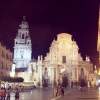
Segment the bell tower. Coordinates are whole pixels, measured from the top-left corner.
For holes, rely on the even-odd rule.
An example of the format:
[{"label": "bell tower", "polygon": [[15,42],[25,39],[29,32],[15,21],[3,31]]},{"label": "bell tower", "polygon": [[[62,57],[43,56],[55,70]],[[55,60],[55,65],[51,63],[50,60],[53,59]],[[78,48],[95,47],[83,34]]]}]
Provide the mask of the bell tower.
[{"label": "bell tower", "polygon": [[19,26],[18,32],[16,37],[14,41],[14,54],[13,61],[15,64],[17,69],[18,68],[23,69],[23,70],[27,70],[27,68],[29,64],[29,63],[31,60],[32,48],[31,39],[29,33],[29,26],[27,20],[26,22],[26,18],[27,17],[23,16],[23,19],[20,25]]}]

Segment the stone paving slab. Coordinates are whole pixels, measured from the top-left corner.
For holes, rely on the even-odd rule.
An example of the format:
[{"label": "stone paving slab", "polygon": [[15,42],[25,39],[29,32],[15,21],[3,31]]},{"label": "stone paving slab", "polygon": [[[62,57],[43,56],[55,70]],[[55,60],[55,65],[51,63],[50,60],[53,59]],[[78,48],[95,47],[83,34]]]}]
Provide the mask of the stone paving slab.
[{"label": "stone paving slab", "polygon": [[[69,94],[70,96],[70,91],[71,93],[72,89],[67,89],[66,88],[65,93],[64,95],[68,95]],[[58,100],[64,96],[58,96],[56,97],[51,98],[51,100]]]},{"label": "stone paving slab", "polygon": [[70,93],[65,93],[67,94],[63,97],[59,97],[61,98],[55,100],[100,100],[100,95],[98,90],[94,89],[90,89],[82,92],[76,89],[77,90],[70,91]]}]

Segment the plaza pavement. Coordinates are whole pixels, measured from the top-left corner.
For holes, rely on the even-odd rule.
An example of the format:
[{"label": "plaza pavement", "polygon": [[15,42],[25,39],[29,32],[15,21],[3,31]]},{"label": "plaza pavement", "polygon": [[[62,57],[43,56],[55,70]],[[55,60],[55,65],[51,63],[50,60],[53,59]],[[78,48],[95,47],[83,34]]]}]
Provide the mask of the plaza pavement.
[{"label": "plaza pavement", "polygon": [[[52,91],[54,91],[50,88],[46,88],[40,89],[42,88],[37,88],[35,89],[34,89],[30,91],[26,92],[22,92],[21,91],[19,100],[50,100],[51,97],[52,99],[53,93]],[[10,100],[15,100],[15,94],[13,93],[11,93],[11,97]]]},{"label": "plaza pavement", "polygon": [[92,89],[86,89],[83,91],[77,90],[79,89],[74,89],[69,92],[70,93],[65,93],[65,96],[59,97],[60,98],[55,98],[55,100],[100,100],[100,89],[90,88]]},{"label": "plaza pavement", "polygon": [[[49,88],[45,88],[41,89],[37,88],[39,89],[35,89],[29,92],[24,92],[20,93],[20,97],[19,100],[100,100],[100,89],[96,89],[92,88],[91,89],[87,89],[81,92],[79,89],[67,89],[64,96],[62,96],[54,97],[53,93],[53,89]],[[10,100],[15,100],[14,94],[12,92]]]},{"label": "plaza pavement", "polygon": [[[19,100],[52,100],[50,99],[54,98],[54,92],[52,91],[55,91],[51,88],[37,88],[35,89],[34,89],[30,91],[26,92],[22,92],[21,91]],[[10,100],[15,100],[15,94],[13,93],[11,93],[11,97]],[[69,91],[69,90],[68,89],[68,91]]]}]

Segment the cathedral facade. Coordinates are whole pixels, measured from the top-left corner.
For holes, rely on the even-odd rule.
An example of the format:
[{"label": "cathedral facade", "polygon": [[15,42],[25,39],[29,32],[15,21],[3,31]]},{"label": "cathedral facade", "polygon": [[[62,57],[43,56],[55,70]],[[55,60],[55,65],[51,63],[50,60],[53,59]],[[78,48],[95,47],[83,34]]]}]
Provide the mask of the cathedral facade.
[{"label": "cathedral facade", "polygon": [[89,57],[86,57],[86,61],[83,60],[79,52],[79,49],[77,43],[72,39],[72,35],[71,35],[67,33],[61,33],[57,35],[57,39],[56,40],[54,39],[49,49],[49,52],[48,52],[46,57],[45,58],[44,62],[45,62],[47,63],[43,66],[45,66],[46,70],[48,73],[48,75],[47,75],[44,73],[43,72],[45,80],[48,76],[49,83],[50,82],[52,85],[55,79],[55,81],[61,80],[62,82],[62,78],[65,77],[68,79],[69,84],[70,86],[71,81],[75,82],[79,82],[80,79],[83,79],[87,81],[90,80],[89,76],[92,71],[93,66],[89,59]]}]

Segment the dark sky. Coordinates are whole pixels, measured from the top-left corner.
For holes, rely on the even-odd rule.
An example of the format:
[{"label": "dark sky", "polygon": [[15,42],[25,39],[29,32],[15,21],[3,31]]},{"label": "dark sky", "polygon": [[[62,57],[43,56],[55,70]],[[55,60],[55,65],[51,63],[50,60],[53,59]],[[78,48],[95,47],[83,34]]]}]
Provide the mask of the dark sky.
[{"label": "dark sky", "polygon": [[96,56],[96,44],[97,34],[98,26],[97,28],[98,22],[97,24],[98,18],[98,2],[95,0],[2,0],[2,3],[0,0],[0,41],[13,51],[14,39],[16,37],[18,26],[20,23],[22,19],[22,16],[26,16],[30,26],[30,34],[32,39],[33,55],[33,56],[37,57],[36,56],[41,54],[45,55],[46,51],[47,52],[50,45],[52,41],[56,36],[59,32],[70,32],[74,37],[78,44],[80,48],[80,51],[83,56],[88,55],[92,58],[95,58]]}]

